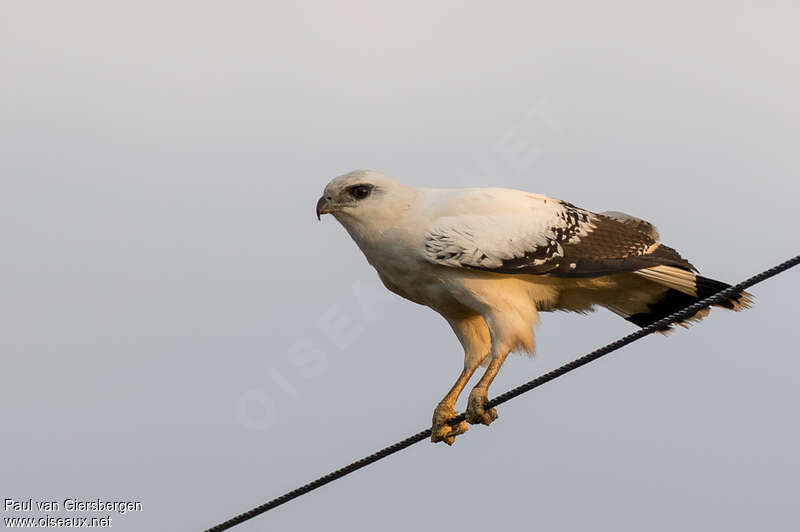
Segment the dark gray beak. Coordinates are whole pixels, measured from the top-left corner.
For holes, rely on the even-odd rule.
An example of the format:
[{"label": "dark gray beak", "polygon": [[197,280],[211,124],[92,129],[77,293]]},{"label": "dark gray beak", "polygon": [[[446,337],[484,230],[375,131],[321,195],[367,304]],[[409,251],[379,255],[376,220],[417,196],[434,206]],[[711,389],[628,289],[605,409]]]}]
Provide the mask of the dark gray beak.
[{"label": "dark gray beak", "polygon": [[321,218],[321,214],[325,214],[330,212],[328,208],[328,199],[323,195],[318,201],[316,208],[316,215],[319,221]]}]

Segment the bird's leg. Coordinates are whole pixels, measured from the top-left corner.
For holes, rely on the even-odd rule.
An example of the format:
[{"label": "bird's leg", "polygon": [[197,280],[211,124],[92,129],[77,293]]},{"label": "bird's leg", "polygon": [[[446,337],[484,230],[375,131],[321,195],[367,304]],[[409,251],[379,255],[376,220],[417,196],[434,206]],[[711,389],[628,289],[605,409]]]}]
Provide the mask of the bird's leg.
[{"label": "bird's leg", "polygon": [[488,399],[488,388],[500,369],[509,352],[505,350],[493,357],[483,376],[470,393],[466,413],[466,421],[472,424],[480,423],[488,426],[499,416],[494,408],[486,410],[484,406]]},{"label": "bird's leg", "polygon": [[456,416],[455,403],[463,389],[476,369],[476,365],[466,365],[456,382],[444,398],[439,403],[433,412],[431,442],[443,441],[449,445],[452,445],[456,436],[462,434],[468,430],[468,424],[463,421],[454,426],[447,424],[448,420]]},{"label": "bird's leg", "polygon": [[465,312],[448,318],[448,322],[453,329],[464,349],[464,362],[463,369],[457,380],[445,397],[439,403],[433,412],[431,442],[443,441],[449,445],[453,444],[455,437],[467,431],[468,427],[465,422],[461,422],[456,425],[449,425],[448,421],[456,416],[455,407],[456,401],[482,360],[488,357],[491,351],[491,337],[487,324],[481,315]]}]

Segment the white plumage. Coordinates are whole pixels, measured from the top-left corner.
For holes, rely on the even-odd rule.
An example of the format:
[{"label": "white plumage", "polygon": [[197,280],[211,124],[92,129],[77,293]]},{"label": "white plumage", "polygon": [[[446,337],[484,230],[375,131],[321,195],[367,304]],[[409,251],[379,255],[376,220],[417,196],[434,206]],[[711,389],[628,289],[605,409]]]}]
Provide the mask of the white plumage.
[{"label": "white plumage", "polygon": [[[556,199],[521,191],[494,188],[452,190],[409,188],[377,172],[360,170],[332,179],[317,206],[317,214],[331,213],[345,227],[389,290],[414,302],[433,308],[449,322],[465,351],[464,366],[458,380],[434,411],[432,440],[452,444],[455,436],[468,430],[466,422],[452,427],[445,422],[455,415],[454,402],[478,366],[487,365],[487,370],[469,395],[467,422],[489,424],[498,416],[494,410],[484,410],[489,385],[508,354],[513,351],[534,353],[534,330],[540,311],[561,310],[587,312],[600,305],[642,327],[729,285],[697,275],[692,265],[674,250],[658,242],[659,232],[648,222],[620,212],[593,213]],[[748,306],[751,297],[744,291],[719,305],[736,310]],[[705,309],[680,324],[698,321],[709,312]]]}]

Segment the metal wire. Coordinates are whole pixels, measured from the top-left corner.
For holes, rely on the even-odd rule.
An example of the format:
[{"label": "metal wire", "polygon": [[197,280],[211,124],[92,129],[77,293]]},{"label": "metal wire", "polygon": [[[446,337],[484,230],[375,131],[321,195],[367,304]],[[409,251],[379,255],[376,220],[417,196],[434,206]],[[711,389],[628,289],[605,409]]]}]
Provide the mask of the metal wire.
[{"label": "metal wire", "polygon": [[[720,302],[737,293],[800,264],[800,254],[786,261],[746,280],[712,295],[622,338],[496,397],[486,403],[486,408],[495,407],[606,355],[663,328],[668,325],[694,315],[698,311],[715,303]],[[426,429],[396,443],[276,498],[209,529],[204,532],[220,532],[231,528],[303,495],[404,449],[431,436],[431,429]],[[447,423],[454,424],[465,420],[465,414],[461,413]]]}]

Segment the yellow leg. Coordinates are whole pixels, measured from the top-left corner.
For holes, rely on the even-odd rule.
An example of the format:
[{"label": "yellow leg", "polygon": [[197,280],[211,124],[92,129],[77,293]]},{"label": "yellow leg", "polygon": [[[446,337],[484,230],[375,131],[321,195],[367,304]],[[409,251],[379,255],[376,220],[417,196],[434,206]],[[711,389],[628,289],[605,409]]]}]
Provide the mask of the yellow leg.
[{"label": "yellow leg", "polygon": [[455,403],[463,389],[475,371],[476,366],[464,368],[456,382],[447,394],[437,406],[433,413],[431,442],[443,441],[449,445],[453,444],[455,437],[467,431],[469,426],[463,421],[455,426],[448,425],[446,422],[456,416]]},{"label": "yellow leg", "polygon": [[455,437],[467,431],[469,426],[463,421],[452,427],[446,422],[456,416],[455,403],[469,380],[483,359],[490,355],[491,347],[491,336],[485,320],[479,315],[466,311],[455,316],[451,316],[448,320],[465,351],[463,370],[450,390],[435,409],[433,415],[431,440],[434,442],[443,441],[449,445],[453,444]]},{"label": "yellow leg", "polygon": [[494,407],[486,411],[484,405],[488,399],[488,389],[509,353],[505,350],[504,354],[499,354],[492,359],[484,374],[470,393],[466,413],[466,420],[471,424],[475,424],[479,423],[487,426],[499,417]]}]

